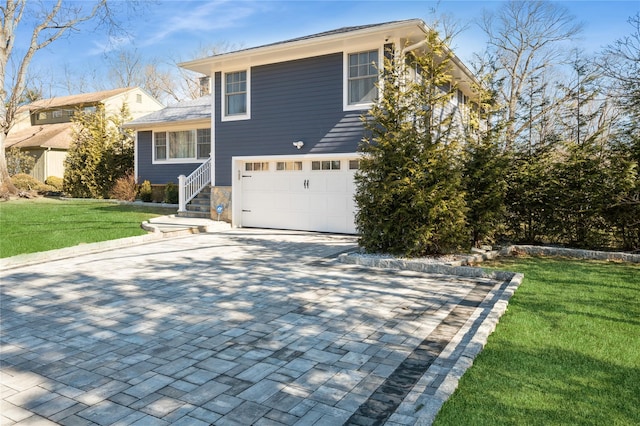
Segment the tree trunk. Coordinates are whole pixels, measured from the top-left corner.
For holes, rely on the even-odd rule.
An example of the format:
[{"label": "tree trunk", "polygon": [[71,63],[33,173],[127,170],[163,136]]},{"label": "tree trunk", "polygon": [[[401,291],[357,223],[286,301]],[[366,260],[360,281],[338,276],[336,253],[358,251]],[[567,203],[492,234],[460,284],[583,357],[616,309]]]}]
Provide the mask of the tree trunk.
[{"label": "tree trunk", "polygon": [[7,166],[5,152],[5,146],[6,134],[2,131],[0,131],[0,197],[7,195],[14,195],[18,193],[18,191],[11,181],[8,171]]}]

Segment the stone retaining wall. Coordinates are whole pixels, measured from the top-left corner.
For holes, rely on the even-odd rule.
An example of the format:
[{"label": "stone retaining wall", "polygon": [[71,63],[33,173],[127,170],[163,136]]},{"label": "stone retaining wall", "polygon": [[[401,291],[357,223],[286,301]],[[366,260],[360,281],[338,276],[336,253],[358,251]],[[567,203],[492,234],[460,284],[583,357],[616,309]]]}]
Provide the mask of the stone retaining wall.
[{"label": "stone retaining wall", "polygon": [[514,245],[503,248],[500,252],[501,256],[512,255],[517,252],[537,256],[548,256],[567,257],[583,259],[621,261],[633,263],[640,263],[640,254],[636,254],[621,252],[611,252],[588,250],[574,249],[543,246],[521,245]]}]

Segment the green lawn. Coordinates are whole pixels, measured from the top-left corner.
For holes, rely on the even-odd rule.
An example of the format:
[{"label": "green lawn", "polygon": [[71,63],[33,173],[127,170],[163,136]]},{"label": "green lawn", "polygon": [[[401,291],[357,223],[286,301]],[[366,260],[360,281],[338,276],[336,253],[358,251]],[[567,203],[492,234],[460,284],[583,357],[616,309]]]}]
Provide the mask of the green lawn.
[{"label": "green lawn", "polygon": [[171,209],[149,206],[121,205],[107,201],[83,200],[64,200],[41,198],[28,200],[23,199],[4,202],[0,202],[0,258],[26,253],[30,253],[68,247],[83,243],[90,243],[146,234],[140,225],[142,221],[159,215],[174,214],[176,209]]},{"label": "green lawn", "polygon": [[540,258],[503,259],[487,266],[525,273],[525,279],[509,303],[508,309],[480,355],[462,378],[459,387],[437,416],[436,425],[640,425],[640,265],[573,260]]}]

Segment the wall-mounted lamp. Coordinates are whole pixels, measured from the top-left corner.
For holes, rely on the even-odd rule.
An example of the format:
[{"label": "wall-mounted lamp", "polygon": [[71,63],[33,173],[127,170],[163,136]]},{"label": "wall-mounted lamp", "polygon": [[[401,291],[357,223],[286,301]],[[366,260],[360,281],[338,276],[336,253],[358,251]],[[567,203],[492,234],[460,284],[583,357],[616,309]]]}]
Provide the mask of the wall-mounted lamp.
[{"label": "wall-mounted lamp", "polygon": [[295,141],[297,142],[293,142],[293,146],[295,146],[298,150],[302,148],[304,146],[304,142],[302,141]]}]

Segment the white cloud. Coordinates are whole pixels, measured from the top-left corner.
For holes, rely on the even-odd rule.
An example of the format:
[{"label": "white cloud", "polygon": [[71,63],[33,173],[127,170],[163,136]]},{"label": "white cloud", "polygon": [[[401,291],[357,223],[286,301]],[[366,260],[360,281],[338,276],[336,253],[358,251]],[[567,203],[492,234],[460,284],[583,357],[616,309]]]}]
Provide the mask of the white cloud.
[{"label": "white cloud", "polygon": [[194,2],[180,2],[179,12],[168,8],[165,10],[176,13],[157,26],[161,30],[144,35],[144,41],[138,40],[140,45],[147,46],[158,43],[176,34],[187,32],[209,32],[241,25],[243,20],[257,13],[260,8],[258,4],[253,2],[243,2],[223,0],[216,1]]}]

